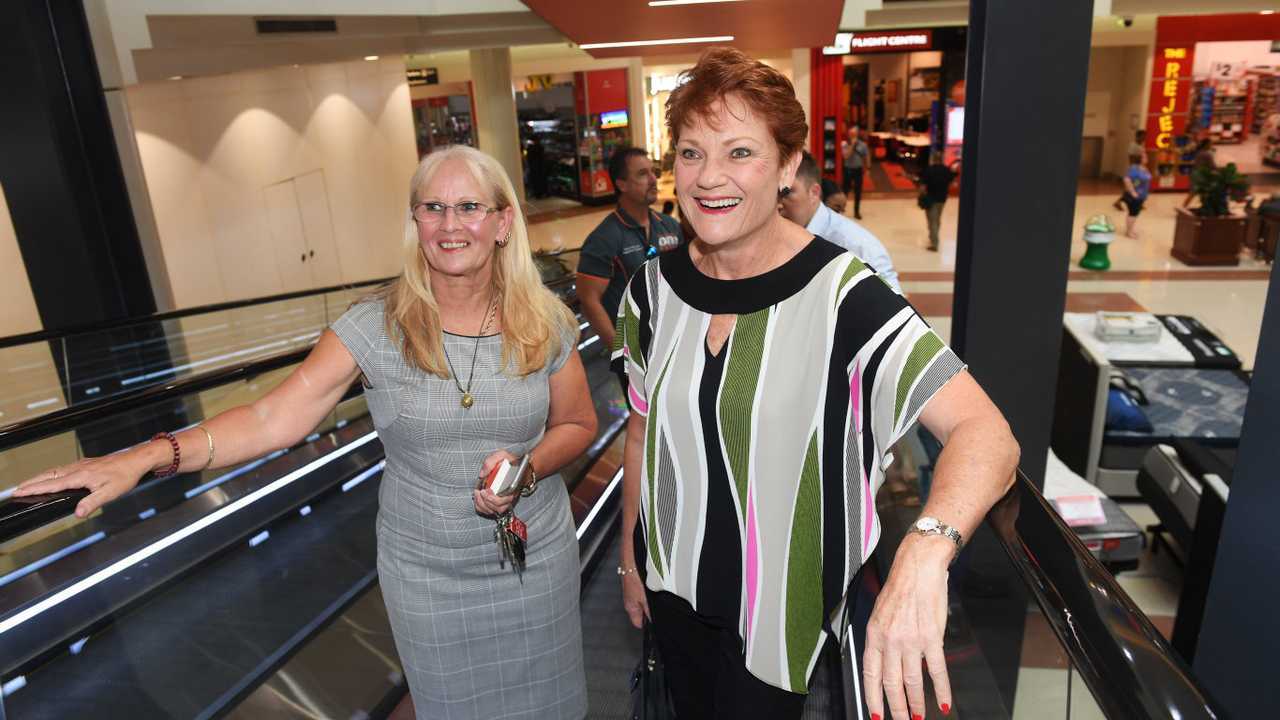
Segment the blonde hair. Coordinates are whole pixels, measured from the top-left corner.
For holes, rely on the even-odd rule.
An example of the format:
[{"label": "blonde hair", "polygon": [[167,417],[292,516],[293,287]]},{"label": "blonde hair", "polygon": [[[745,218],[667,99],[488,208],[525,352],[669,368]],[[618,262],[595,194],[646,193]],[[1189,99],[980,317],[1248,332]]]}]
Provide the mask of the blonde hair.
[{"label": "blonde hair", "polygon": [[472,147],[456,145],[424,156],[410,181],[409,203],[406,208],[402,251],[404,266],[400,276],[377,294],[385,301],[385,319],[388,337],[398,338],[407,363],[442,379],[451,376],[443,348],[443,328],[412,210],[421,190],[447,161],[456,160],[468,169],[477,183],[491,194],[498,210],[512,208],[514,217],[506,246],[494,248],[493,279],[502,325],[501,368],[523,376],[540,370],[559,352],[562,339],[578,326],[572,313],[562,301],[544,286],[532,257],[525,220],[510,179],[497,161]]}]

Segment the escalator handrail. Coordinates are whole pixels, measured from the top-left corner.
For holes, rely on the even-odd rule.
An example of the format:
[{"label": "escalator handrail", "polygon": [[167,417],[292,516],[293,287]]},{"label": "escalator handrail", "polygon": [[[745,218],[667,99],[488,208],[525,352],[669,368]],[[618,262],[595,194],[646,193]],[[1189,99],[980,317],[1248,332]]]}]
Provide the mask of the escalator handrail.
[{"label": "escalator handrail", "polygon": [[301,349],[250,361],[144,388],[91,403],[70,406],[53,412],[0,427],[0,453],[29,442],[72,430],[83,424],[93,422],[147,405],[206,390],[224,384],[245,380],[264,373],[301,362],[311,352],[312,346]]},{"label": "escalator handrail", "polygon": [[1180,657],[1104,566],[1093,556],[1030,480],[1020,470],[1014,486],[987,516],[987,522],[1033,596],[1074,667],[1081,676],[1105,715],[1114,718],[1220,718],[1223,714]]},{"label": "escalator handrail", "polygon": [[205,305],[164,312],[96,322],[55,329],[49,329],[0,338],[0,349],[38,342],[58,340],[72,335],[85,334],[199,315],[226,311],[252,306],[380,285],[395,279],[394,277],[380,278],[240,300]]}]

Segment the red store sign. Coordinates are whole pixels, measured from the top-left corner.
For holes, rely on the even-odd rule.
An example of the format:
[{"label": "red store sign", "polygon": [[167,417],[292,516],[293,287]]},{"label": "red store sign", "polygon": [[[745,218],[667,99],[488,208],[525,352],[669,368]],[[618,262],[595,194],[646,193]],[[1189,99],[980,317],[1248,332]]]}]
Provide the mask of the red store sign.
[{"label": "red store sign", "polygon": [[932,31],[928,29],[853,33],[844,32],[837,33],[834,44],[823,48],[823,53],[829,55],[854,54],[876,52],[897,52],[927,50],[932,47]]}]

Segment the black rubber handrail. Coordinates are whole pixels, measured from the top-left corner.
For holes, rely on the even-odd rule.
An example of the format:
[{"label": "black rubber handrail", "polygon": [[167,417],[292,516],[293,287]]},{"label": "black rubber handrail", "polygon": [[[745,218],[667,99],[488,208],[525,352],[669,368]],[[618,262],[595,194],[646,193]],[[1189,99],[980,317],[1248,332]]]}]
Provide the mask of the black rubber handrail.
[{"label": "black rubber handrail", "polygon": [[1222,718],[1222,713],[1171,646],[1101,563],[1095,558],[1031,482],[1019,471],[1015,485],[988,515],[987,520],[1027,588],[1031,592],[1074,667],[1084,681],[1107,718],[1166,720],[1171,717],[1198,719]]},{"label": "black rubber handrail", "polygon": [[110,397],[95,402],[72,406],[37,417],[0,427],[0,452],[25,443],[75,429],[81,425],[154,403],[209,389],[223,384],[244,380],[277,369],[301,362],[311,351],[311,347],[252,361],[144,388],[134,392]]},{"label": "black rubber handrail", "polygon": [[384,284],[394,279],[394,277],[381,278],[242,300],[224,302],[147,315],[88,323],[59,329],[50,329],[0,338],[0,349],[26,344],[60,339],[67,336],[120,328],[210,313],[227,311],[255,305],[264,304]]}]

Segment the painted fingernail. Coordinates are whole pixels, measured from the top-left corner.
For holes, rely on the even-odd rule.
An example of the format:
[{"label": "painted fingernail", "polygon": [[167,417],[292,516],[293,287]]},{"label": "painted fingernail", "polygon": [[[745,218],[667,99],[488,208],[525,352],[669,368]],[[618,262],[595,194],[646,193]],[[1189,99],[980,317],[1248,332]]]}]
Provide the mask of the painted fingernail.
[{"label": "painted fingernail", "polygon": [[881,720],[881,716],[880,715],[876,713],[872,713],[871,716],[871,720]]},{"label": "painted fingernail", "polygon": [[919,714],[913,714],[912,719],[913,720],[923,720],[923,716]]},{"label": "painted fingernail", "polygon": [[946,703],[942,703],[940,708],[944,716],[949,716],[951,710],[951,706]]}]

